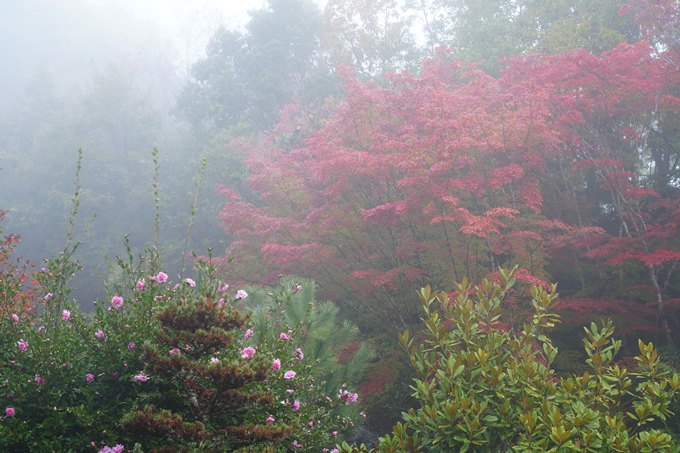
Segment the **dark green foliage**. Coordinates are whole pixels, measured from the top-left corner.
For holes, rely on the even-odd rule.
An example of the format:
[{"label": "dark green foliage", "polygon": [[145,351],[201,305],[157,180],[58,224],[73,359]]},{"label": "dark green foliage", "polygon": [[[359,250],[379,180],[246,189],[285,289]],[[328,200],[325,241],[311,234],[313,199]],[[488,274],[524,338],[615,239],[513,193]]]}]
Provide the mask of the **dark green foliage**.
[{"label": "dark green foliage", "polygon": [[178,115],[200,129],[218,130],[234,126],[245,127],[252,133],[268,129],[278,122],[280,110],[296,98],[306,105],[323,102],[324,98],[337,90],[337,82],[331,74],[331,68],[324,62],[318,49],[319,36],[321,24],[320,14],[315,5],[308,0],[270,0],[265,8],[251,12],[251,18],[244,33],[221,28],[214,35],[207,49],[207,56],[193,66],[192,73],[194,80],[187,85],[178,98],[176,111]]},{"label": "dark green foliage", "polygon": [[[639,343],[640,355],[636,357],[637,367],[631,371],[616,364],[614,358],[622,343],[612,338],[614,328],[610,322],[603,322],[599,328],[593,323],[586,331],[584,342],[589,371],[563,378],[557,377],[551,366],[558,352],[545,334],[560,318],[551,312],[557,299],[554,285],[550,291],[532,287],[534,318],[519,332],[511,332],[500,321],[502,299],[515,282],[511,272],[500,271],[501,284],[485,281],[473,289],[466,280],[457,285],[456,298],[425,288],[419,292],[425,312],[424,340],[411,338],[407,331],[399,338],[409,353],[416,375],[412,389],[423,406],[403,414],[404,423],[396,424],[392,434],[382,438],[376,452],[446,452],[450,451],[539,452],[678,452],[680,448],[669,434],[657,429],[658,421],[665,421],[672,414],[669,409],[680,388],[680,378],[664,369],[652,344]],[[344,445],[344,451],[367,451],[364,447],[357,449]]]}]

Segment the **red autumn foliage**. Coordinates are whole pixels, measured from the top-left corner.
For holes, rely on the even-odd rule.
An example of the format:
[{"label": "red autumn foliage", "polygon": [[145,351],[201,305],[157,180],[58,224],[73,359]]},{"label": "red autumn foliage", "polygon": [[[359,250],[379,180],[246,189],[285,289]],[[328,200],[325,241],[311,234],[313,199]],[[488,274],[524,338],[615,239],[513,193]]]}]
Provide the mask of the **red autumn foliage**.
[{"label": "red autumn foliage", "polygon": [[[37,292],[37,283],[31,270],[35,266],[19,257],[12,256],[21,240],[19,235],[11,234],[0,238],[0,319],[4,319],[12,314],[21,314],[32,308],[36,307],[41,300]],[[5,218],[7,211],[0,210],[0,222]]]},{"label": "red autumn foliage", "polygon": [[[526,283],[544,284],[561,276],[548,273],[552,266],[568,256],[583,282],[600,274],[587,271],[594,266],[607,269],[635,261],[648,269],[630,285],[646,284],[655,288],[655,302],[661,312],[670,296],[668,282],[680,254],[676,237],[680,218],[673,185],[656,186],[643,169],[658,166],[656,154],[650,160],[646,136],[663,133],[658,125],[680,108],[680,101],[673,94],[680,84],[676,66],[643,41],[633,45],[623,44],[599,57],[581,50],[561,55],[535,55],[507,60],[507,68],[497,80],[444,54],[426,62],[419,78],[406,73],[393,75],[390,87],[382,88],[358,80],[345,72],[346,99],[334,105],[318,130],[304,125],[290,107],[285,120],[268,141],[251,146],[249,182],[263,202],[258,207],[230,198],[219,216],[225,229],[239,239],[230,246],[233,277],[265,280],[281,273],[296,273],[315,279],[329,299],[345,299],[351,308],[401,329],[418,321],[419,315],[413,303],[413,290],[428,283],[445,289],[465,277],[475,280],[493,273],[500,266],[520,266],[519,274]],[[646,301],[636,301],[641,314],[648,315]],[[662,150],[660,163],[669,153]]]}]

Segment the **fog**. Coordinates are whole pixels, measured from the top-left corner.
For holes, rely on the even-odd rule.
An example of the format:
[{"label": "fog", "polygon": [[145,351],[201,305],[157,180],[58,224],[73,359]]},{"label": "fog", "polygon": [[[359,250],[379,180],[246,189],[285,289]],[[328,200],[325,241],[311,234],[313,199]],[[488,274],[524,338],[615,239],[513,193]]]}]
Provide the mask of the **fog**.
[{"label": "fog", "polygon": [[[225,299],[241,306],[247,289],[254,307],[275,293],[304,303],[289,311],[306,316],[322,305],[358,326],[347,329],[334,320],[314,334],[335,349],[333,334],[350,329],[380,351],[360,394],[371,395],[368,423],[379,433],[389,432],[399,413],[413,406],[409,366],[394,334],[409,331],[414,352],[422,338],[423,298],[430,315],[430,286],[450,314],[473,306],[459,301],[484,295],[495,282],[509,282],[505,290],[493,289],[498,318],[480,302],[480,318],[466,317],[484,337],[494,328],[516,339],[523,335],[521,356],[534,365],[541,350],[526,343],[527,332],[548,334],[568,354],[540,361],[552,377],[586,370],[582,341],[583,326],[609,316],[617,326],[617,346],[593,345],[634,357],[639,339],[661,345],[662,366],[679,368],[680,320],[680,51],[679,3],[647,0],[251,0],[0,0],[0,211],[2,235],[21,235],[13,260],[27,259],[38,268],[63,251],[72,227],[72,244],[82,241],[74,256],[84,268],[73,274],[71,297],[88,313],[96,300],[109,309],[114,295],[122,314],[142,319],[126,305],[143,297],[150,327],[163,298],[156,299],[156,283],[185,281],[184,285],[161,287],[181,304],[192,298],[222,310]],[[28,309],[50,297],[39,281],[37,291],[1,298],[0,322],[17,338],[4,336],[6,350],[21,355],[47,333],[17,327],[26,313],[39,317],[45,311]],[[209,249],[223,266],[207,290],[190,253],[205,255]],[[59,297],[53,299],[55,325],[73,334],[68,319],[85,319]],[[439,341],[455,323],[431,320],[431,333]],[[5,255],[0,254],[0,283],[16,281]],[[158,238],[162,267],[149,271],[149,250]],[[133,354],[135,346],[121,323],[120,352]],[[280,324],[270,342],[279,346],[292,330]],[[127,375],[126,382],[141,390],[147,375]],[[106,346],[103,329],[84,341]],[[118,264],[129,256],[138,263],[137,273]],[[347,336],[342,354],[361,344]],[[553,326],[552,309],[559,310],[564,322]],[[38,370],[20,378],[22,388],[35,377]],[[492,352],[514,357],[491,341]],[[93,377],[97,371],[82,368],[77,373]],[[129,279],[109,294],[105,287]],[[70,278],[71,270],[45,279]],[[200,358],[210,368],[219,359]],[[286,290],[271,289],[282,280]],[[452,343],[441,349],[463,350]]]},{"label": "fog", "polygon": [[[83,205],[78,219],[81,230],[92,213],[99,215],[86,236],[78,257],[85,265],[84,273],[76,278],[76,298],[90,302],[103,293],[97,275],[109,273],[103,255],[113,257],[122,250],[122,235],[129,233],[136,251],[151,239],[153,211],[151,151],[155,145],[160,148],[164,182],[163,197],[176,197],[184,212],[175,215],[184,220],[164,232],[170,236],[185,236],[193,183],[199,172],[198,148],[187,138],[188,129],[169,114],[177,95],[188,80],[192,64],[205,55],[206,45],[219,26],[241,31],[248,19],[247,10],[262,8],[262,2],[198,1],[129,1],[47,0],[22,2],[0,1],[0,116],[0,196],[2,208],[10,211],[2,230],[23,236],[20,254],[37,264],[59,251],[66,239],[69,199],[73,196],[77,149],[82,148],[85,156],[81,176]],[[214,232],[218,232],[214,205],[210,214],[199,211],[196,225],[200,229],[210,222]],[[215,180],[202,190],[213,193]],[[223,238],[210,237],[202,246]],[[180,238],[168,237],[169,242],[181,242]],[[138,202],[136,215],[129,209]],[[168,184],[171,174],[175,179],[173,187]],[[178,252],[168,245],[169,255]]]}]

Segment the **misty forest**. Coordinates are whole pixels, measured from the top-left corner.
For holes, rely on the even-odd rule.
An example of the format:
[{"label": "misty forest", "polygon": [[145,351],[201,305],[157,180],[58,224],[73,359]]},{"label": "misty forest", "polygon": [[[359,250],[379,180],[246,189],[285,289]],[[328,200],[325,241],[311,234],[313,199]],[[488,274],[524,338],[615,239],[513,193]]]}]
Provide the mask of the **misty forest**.
[{"label": "misty forest", "polygon": [[0,2],[0,353],[0,452],[123,452],[281,452],[374,453],[411,452],[680,452],[680,2],[675,0],[264,0],[236,21],[196,2],[179,16],[173,39],[150,21],[131,25],[130,12],[113,1],[70,0]]}]

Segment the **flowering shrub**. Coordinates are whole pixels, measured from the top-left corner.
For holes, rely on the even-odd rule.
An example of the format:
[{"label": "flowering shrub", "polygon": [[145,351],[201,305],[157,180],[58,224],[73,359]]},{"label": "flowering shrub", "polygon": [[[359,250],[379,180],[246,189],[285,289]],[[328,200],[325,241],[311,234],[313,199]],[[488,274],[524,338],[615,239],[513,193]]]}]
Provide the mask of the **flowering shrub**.
[{"label": "flowering shrub", "polygon": [[243,303],[250,295],[243,289],[230,293],[228,284],[215,280],[216,270],[210,261],[198,261],[198,279],[185,278],[175,285],[161,267],[157,249],[147,249],[135,259],[126,237],[126,254],[110,262],[112,279],[105,284],[108,295],[104,301],[96,301],[93,315],[85,315],[70,297],[69,281],[81,267],[72,257],[82,242],[72,236],[78,205],[78,178],[65,251],[51,259],[38,271],[31,275],[29,263],[17,265],[9,259],[19,237],[10,236],[0,247],[0,392],[6,401],[0,423],[0,451],[143,452],[220,450],[264,451],[324,447],[353,422],[336,414],[338,408],[356,400],[356,395],[340,393],[336,398],[314,382],[325,363],[309,359],[309,353],[297,338],[301,331],[296,326],[286,331],[286,340],[265,340],[242,309],[234,307],[236,301]]}]

